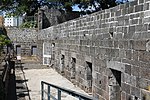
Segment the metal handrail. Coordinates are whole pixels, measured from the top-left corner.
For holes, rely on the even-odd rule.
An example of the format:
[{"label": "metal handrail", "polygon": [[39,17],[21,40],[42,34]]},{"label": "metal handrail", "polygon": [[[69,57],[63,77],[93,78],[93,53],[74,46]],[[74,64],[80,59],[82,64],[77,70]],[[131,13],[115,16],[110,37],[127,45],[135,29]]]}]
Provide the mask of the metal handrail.
[{"label": "metal handrail", "polygon": [[[64,92],[74,97],[79,98],[79,100],[98,100],[90,96],[79,93],[72,90],[68,89],[58,86],[52,84],[42,81],[41,82],[41,100],[50,100],[51,97],[53,100],[61,100],[61,92]],[[50,93],[50,87],[52,87],[58,90],[57,98],[56,98],[52,95]],[[48,86],[47,92],[45,89],[44,91],[44,84]],[[44,98],[44,93],[47,94],[47,99]]]},{"label": "metal handrail", "polygon": [[[9,71],[10,67],[7,62],[4,69],[3,78],[3,82],[7,81],[6,80],[6,78],[9,74]],[[7,60],[5,59],[9,57],[9,56],[10,55],[6,55],[3,60]]]}]

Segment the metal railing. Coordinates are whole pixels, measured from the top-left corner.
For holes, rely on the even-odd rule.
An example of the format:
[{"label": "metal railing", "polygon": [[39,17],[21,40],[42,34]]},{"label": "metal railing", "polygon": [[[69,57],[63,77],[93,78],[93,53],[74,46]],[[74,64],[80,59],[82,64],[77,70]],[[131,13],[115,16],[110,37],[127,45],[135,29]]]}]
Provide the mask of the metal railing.
[{"label": "metal railing", "polygon": [[[42,81],[41,82],[41,100],[61,100],[62,95],[62,91],[64,93],[66,93],[74,97],[79,99],[80,100],[98,100],[90,96],[86,95],[73,91],[72,90],[63,88],[49,83]],[[51,87],[56,89],[57,90],[57,94],[56,95],[58,96],[54,96],[52,92],[51,94]],[[47,86],[47,88],[44,87]],[[45,95],[46,93],[46,97]]]}]

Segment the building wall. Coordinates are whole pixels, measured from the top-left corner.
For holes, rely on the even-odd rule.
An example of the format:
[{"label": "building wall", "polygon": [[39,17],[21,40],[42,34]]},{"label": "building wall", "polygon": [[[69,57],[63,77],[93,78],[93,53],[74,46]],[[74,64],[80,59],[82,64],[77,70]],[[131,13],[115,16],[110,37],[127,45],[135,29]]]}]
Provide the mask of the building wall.
[{"label": "building wall", "polygon": [[[150,84],[150,70],[149,66],[150,56],[150,41],[149,43],[150,35],[150,29],[149,25],[150,21],[150,0],[138,0],[128,3],[112,8],[97,12],[93,14],[73,20],[42,30],[38,33],[38,45],[40,56],[43,61],[42,54],[43,50],[43,43],[49,43],[48,48],[51,48],[51,53],[52,57],[51,60],[51,64],[56,70],[62,74],[71,81],[78,85],[79,87],[88,92],[92,92],[93,96],[102,100],[148,100],[150,96],[149,88]],[[75,78],[71,78],[75,74]],[[44,52],[49,52],[48,50]],[[54,47],[51,46],[54,44]]]},{"label": "building wall", "polygon": [[31,56],[32,54],[32,47],[37,47],[37,31],[34,29],[26,29],[10,28],[5,29],[7,30],[7,34],[10,39],[11,39],[12,42],[13,40],[14,49],[17,54],[17,48],[18,47],[19,47],[19,51],[18,51],[20,54],[18,55],[25,56]]},{"label": "building wall", "polygon": [[4,21],[4,25],[7,27],[15,27],[13,26],[17,27],[21,25],[23,21],[23,18],[21,17],[6,17]]},{"label": "building wall", "polygon": [[73,19],[77,18],[81,15],[80,14],[78,11],[68,12],[66,13],[65,11],[52,8],[49,9],[47,6],[43,6],[45,7],[39,9],[38,14],[38,28],[39,30],[47,28],[51,26],[53,26],[67,21]]}]

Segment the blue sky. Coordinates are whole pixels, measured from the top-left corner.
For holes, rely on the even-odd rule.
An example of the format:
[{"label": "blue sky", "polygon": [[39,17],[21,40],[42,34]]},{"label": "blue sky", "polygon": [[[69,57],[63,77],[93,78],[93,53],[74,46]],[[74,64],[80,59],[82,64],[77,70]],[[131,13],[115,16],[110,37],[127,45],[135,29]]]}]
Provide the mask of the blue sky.
[{"label": "blue sky", "polygon": [[[73,11],[79,11],[82,10],[78,8],[78,5],[74,5],[76,6],[73,6]],[[127,0],[130,2],[131,1],[135,1],[133,0]],[[123,1],[121,0],[116,0],[119,1]]]}]

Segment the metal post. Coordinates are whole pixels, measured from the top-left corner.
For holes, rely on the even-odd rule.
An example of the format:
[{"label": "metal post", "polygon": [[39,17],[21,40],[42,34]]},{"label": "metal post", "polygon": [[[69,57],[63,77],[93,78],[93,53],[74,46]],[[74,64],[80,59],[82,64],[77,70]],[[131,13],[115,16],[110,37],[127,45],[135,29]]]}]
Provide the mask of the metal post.
[{"label": "metal post", "polygon": [[79,100],[82,100],[81,96],[80,98],[79,96]]},{"label": "metal post", "polygon": [[48,96],[48,100],[50,100],[50,85],[48,85],[48,95],[47,93]]},{"label": "metal post", "polygon": [[58,89],[58,100],[61,100],[61,91],[62,90]]},{"label": "metal post", "polygon": [[44,94],[44,85],[42,81],[41,83],[41,100],[44,100],[44,96],[43,98]]}]

